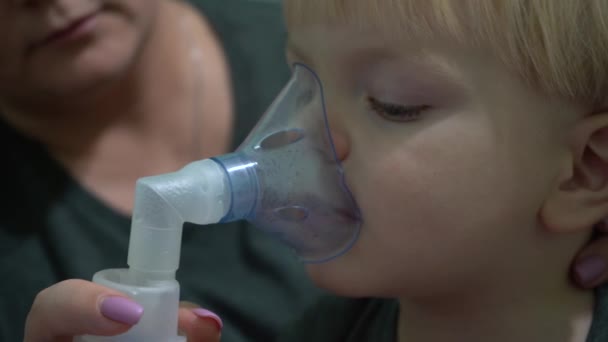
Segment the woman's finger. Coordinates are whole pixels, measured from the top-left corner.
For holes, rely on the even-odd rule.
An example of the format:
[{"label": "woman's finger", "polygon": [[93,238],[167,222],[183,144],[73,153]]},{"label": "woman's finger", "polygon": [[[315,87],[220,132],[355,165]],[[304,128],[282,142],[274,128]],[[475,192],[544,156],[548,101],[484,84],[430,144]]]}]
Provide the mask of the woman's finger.
[{"label": "woman's finger", "polygon": [[86,335],[110,336],[126,332],[133,325],[138,322],[143,313],[142,307],[119,292],[88,281],[80,280],[67,280],[49,287],[38,294],[27,317],[24,341],[29,342],[60,341],[72,341],[73,336]]},{"label": "woman's finger", "polygon": [[[582,288],[589,289],[602,285],[608,282],[608,234],[602,234],[587,245],[579,254],[576,258],[573,269],[573,277],[576,284]],[[603,227],[598,229],[601,231],[606,229],[605,224]]]},{"label": "woman's finger", "polygon": [[179,314],[179,330],[187,336],[189,342],[216,342],[220,341],[221,333],[223,326],[222,320],[217,315],[210,311],[205,309],[199,308],[191,309],[193,308],[180,307]]}]

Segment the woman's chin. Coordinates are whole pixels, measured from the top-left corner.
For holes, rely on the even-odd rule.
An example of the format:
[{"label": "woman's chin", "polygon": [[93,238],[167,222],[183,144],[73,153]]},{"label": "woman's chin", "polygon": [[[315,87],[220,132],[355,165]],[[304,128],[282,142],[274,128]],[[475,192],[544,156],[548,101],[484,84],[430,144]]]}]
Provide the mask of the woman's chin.
[{"label": "woman's chin", "polygon": [[140,49],[139,43],[134,34],[127,35],[122,41],[108,37],[101,38],[77,49],[68,49],[61,51],[41,53],[30,60],[27,66],[30,86],[44,90],[49,94],[56,95],[69,94],[73,95],[96,88],[109,82],[122,79],[136,63]]},{"label": "woman's chin", "polygon": [[37,79],[31,80],[31,87],[39,89],[39,93],[51,96],[67,96],[84,95],[88,92],[101,88],[109,84],[120,80],[126,75],[131,64],[127,59],[119,59],[118,56],[104,60],[81,60],[74,63],[69,63],[57,66],[53,68],[48,68],[46,72],[36,71],[33,74],[38,76]]}]

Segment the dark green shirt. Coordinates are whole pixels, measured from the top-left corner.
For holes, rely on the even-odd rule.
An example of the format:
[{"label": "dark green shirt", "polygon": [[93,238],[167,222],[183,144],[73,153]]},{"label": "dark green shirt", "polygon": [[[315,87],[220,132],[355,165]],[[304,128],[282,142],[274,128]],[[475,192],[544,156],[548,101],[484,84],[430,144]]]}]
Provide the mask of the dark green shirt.
[{"label": "dark green shirt", "polygon": [[[114,211],[78,184],[62,167],[49,157],[42,145],[28,139],[0,121],[1,190],[0,203],[0,341],[22,341],[25,318],[36,294],[44,288],[67,278],[91,279],[95,271],[126,266],[130,219]],[[308,305],[318,294],[306,276],[302,267],[287,249],[242,222],[225,225],[195,227],[187,224],[184,231],[181,263],[177,278],[181,285],[182,299],[198,303],[220,314],[224,321],[223,341],[270,341],[280,328]],[[220,37],[228,56],[233,77],[237,115],[234,146],[244,138],[286,81],[289,72],[284,60],[285,33],[279,2],[243,0],[200,0],[191,2],[203,11]]]},{"label": "dark green shirt", "polygon": [[[399,310],[399,305],[396,300],[384,299],[352,299],[327,296],[322,298],[295,322],[291,327],[287,329],[279,340],[285,342],[395,342],[397,337],[396,333]],[[608,342],[608,285],[595,291],[595,304],[592,324],[586,342]]]}]

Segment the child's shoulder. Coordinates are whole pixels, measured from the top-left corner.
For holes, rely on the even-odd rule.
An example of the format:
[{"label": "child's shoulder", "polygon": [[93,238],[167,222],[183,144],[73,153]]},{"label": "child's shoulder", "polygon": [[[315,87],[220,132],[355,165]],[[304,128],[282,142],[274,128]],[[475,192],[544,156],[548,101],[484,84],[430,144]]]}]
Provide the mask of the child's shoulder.
[{"label": "child's shoulder", "polygon": [[279,340],[283,342],[313,341],[320,342],[340,341],[349,342],[367,341],[384,342],[395,342],[396,321],[398,316],[398,301],[387,299],[353,299],[334,296],[324,296],[308,309],[304,315],[287,329],[286,333]]}]

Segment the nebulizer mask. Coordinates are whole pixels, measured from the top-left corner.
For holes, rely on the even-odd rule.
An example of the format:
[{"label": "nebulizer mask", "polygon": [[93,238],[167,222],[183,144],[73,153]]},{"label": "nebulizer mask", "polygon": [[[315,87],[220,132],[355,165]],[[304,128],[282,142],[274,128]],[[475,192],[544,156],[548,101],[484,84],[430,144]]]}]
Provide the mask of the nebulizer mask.
[{"label": "nebulizer mask", "polygon": [[240,147],[233,153],[191,163],[177,172],[139,179],[137,183],[128,257],[129,269],[110,269],[96,273],[92,281],[124,292],[144,307],[144,313],[138,324],[125,334],[114,337],[81,336],[82,341],[185,341],[177,333],[177,317],[179,298],[179,286],[174,277],[178,268],[183,223],[189,222],[201,225],[247,219],[256,227],[272,235],[293,249],[302,262],[324,262],[346,252],[358,237],[360,225],[360,213],[345,183],[343,171],[336,156],[327,119],[322,83],[310,67],[295,63],[291,79]]}]

